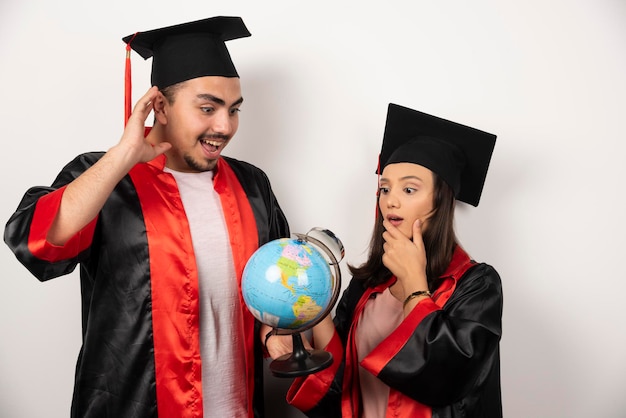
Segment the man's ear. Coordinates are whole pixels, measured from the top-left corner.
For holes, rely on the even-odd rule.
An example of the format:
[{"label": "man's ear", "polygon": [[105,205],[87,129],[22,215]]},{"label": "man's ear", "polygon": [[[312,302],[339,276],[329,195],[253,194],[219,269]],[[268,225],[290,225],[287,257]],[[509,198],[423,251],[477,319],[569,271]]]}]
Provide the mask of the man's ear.
[{"label": "man's ear", "polygon": [[153,110],[155,118],[159,123],[159,124],[163,125],[167,123],[167,110],[168,108],[166,99],[162,93],[158,92],[156,97],[153,103]]}]

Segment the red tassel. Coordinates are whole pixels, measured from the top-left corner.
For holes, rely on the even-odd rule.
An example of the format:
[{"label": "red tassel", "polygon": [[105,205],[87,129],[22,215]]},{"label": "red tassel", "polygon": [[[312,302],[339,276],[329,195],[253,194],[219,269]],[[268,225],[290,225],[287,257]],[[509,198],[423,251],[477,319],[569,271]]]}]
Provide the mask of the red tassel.
[{"label": "red tassel", "polygon": [[131,53],[131,49],[130,45],[137,34],[136,32],[135,34],[127,44],[126,47],[125,70],[124,91],[124,125],[125,127],[132,112],[132,89],[131,66],[131,61],[130,57]]}]

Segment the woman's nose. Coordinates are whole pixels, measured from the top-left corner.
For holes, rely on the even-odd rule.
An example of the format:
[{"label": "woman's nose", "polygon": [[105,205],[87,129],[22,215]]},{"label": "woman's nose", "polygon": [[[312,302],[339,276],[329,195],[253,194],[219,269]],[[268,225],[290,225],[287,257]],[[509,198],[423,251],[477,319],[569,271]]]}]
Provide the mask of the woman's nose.
[{"label": "woman's nose", "polygon": [[399,200],[391,193],[390,192],[387,196],[386,203],[388,208],[395,208],[399,207]]}]

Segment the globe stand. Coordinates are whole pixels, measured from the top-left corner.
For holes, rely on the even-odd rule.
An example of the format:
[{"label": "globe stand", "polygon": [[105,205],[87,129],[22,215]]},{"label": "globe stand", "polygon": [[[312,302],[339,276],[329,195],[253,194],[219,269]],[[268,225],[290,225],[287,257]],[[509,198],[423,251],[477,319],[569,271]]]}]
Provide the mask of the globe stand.
[{"label": "globe stand", "polygon": [[270,369],[273,374],[278,377],[296,377],[313,373],[320,371],[328,367],[332,364],[333,360],[332,354],[323,350],[315,349],[309,351],[304,348],[302,338],[299,332],[292,334],[293,344],[293,352],[277,358],[270,363]]}]

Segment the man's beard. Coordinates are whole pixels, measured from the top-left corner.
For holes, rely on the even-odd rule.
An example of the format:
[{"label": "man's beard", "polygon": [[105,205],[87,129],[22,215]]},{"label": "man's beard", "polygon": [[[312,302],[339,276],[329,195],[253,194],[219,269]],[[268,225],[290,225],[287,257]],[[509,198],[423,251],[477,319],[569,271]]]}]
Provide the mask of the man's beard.
[{"label": "man's beard", "polygon": [[217,159],[206,159],[200,162],[195,159],[189,155],[184,155],[184,159],[188,166],[190,168],[195,171],[201,172],[210,171],[214,169],[217,163]]}]

